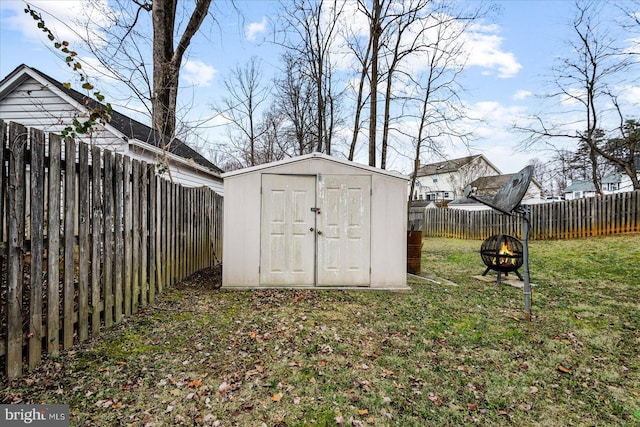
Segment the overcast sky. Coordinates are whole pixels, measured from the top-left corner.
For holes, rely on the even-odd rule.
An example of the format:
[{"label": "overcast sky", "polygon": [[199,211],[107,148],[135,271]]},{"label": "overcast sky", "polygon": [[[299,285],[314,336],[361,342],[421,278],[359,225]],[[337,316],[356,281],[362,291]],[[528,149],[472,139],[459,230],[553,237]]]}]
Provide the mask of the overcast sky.
[{"label": "overcast sky", "polygon": [[[524,152],[516,149],[524,136],[511,130],[512,125],[522,116],[538,113],[543,105],[538,95],[548,92],[551,69],[559,57],[567,54],[570,49],[566,42],[571,35],[570,23],[574,15],[573,2],[564,0],[513,1],[495,1],[500,10],[478,25],[467,41],[467,48],[471,54],[462,80],[466,90],[462,98],[474,116],[485,120],[484,124],[475,126],[476,138],[469,153],[468,148],[460,145],[447,148],[450,157],[482,153],[504,173],[518,172],[531,159],[546,156],[543,152]],[[216,5],[217,26],[206,22],[204,29],[192,45],[181,72],[182,96],[190,106],[192,118],[207,120],[209,126],[220,125],[220,120],[212,117],[211,105],[223,95],[221,80],[234,65],[246,63],[253,55],[260,57],[266,74],[279,66],[279,52],[276,46],[268,42],[270,25],[275,7],[274,2],[264,0],[236,1],[241,16],[226,2],[212,2]],[[50,46],[31,18],[23,12],[24,2],[16,0],[1,0],[0,5],[0,77],[4,77],[22,63],[38,69],[61,81],[69,81],[72,74],[63,62],[52,53]],[[70,23],[88,9],[81,7],[81,0],[38,0],[31,3],[44,13],[45,20],[61,40],[74,41],[74,35],[61,22]],[[408,173],[412,163],[402,154],[391,153],[389,169]],[[640,106],[640,81],[623,91],[627,101]],[[205,131],[211,139],[219,140],[225,138],[221,128],[215,127]],[[102,93],[110,97],[110,87],[99,86]],[[638,45],[638,40],[629,35],[626,43]],[[84,64],[92,64],[91,57],[82,57]],[[124,99],[122,93],[114,94],[112,99]],[[115,108],[121,111],[124,106],[115,101]],[[127,107],[141,109],[134,102]],[[609,10],[614,13],[614,3],[610,3]],[[442,160],[425,158],[426,162]],[[201,150],[207,156],[207,148]]]}]

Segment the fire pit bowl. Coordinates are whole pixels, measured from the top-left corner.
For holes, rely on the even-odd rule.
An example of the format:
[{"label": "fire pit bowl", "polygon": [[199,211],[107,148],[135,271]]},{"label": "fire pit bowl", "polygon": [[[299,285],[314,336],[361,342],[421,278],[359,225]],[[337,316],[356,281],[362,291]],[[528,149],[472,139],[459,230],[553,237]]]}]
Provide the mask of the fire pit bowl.
[{"label": "fire pit bowl", "polygon": [[480,253],[483,261],[487,268],[483,274],[484,277],[491,269],[498,272],[497,280],[499,283],[502,279],[502,272],[506,275],[510,272],[515,272],[519,279],[523,281],[523,278],[517,270],[523,265],[523,246],[521,241],[513,236],[501,234],[491,236],[482,242]]}]

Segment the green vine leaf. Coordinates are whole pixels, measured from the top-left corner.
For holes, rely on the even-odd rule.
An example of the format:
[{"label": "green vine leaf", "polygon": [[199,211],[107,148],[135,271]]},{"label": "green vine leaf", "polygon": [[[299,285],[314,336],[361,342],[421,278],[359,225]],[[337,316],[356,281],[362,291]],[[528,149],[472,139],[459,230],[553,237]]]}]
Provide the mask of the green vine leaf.
[{"label": "green vine leaf", "polygon": [[[70,43],[67,41],[60,41],[56,39],[51,30],[47,27],[42,15],[28,5],[23,11],[30,15],[34,20],[38,21],[37,27],[47,34],[48,39],[54,42],[52,45],[66,55],[64,60],[79,76],[81,82],[84,82],[81,87],[85,90],[90,91],[95,87],[87,81],[87,77],[82,71],[82,65],[77,59],[77,52],[69,49]],[[62,136],[74,138],[79,134],[89,134],[93,132],[93,128],[96,123],[106,124],[111,118],[112,107],[108,102],[105,108],[89,108],[88,101],[86,104],[88,111],[77,115],[81,118],[89,117],[83,121],[74,118],[71,125],[62,130]],[[92,94],[100,102],[104,101],[104,97],[98,90]],[[67,82],[62,84],[66,90],[71,90],[71,83]]]}]

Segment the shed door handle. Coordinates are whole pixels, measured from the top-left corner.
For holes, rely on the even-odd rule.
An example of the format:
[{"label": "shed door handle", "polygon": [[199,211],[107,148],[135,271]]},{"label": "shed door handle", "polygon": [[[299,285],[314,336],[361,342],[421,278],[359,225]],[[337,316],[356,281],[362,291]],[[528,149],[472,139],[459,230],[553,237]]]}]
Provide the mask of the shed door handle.
[{"label": "shed door handle", "polygon": [[322,235],[322,231],[318,230],[317,233],[318,235]]},{"label": "shed door handle", "polygon": [[314,230],[314,228],[312,227],[308,230],[311,232],[315,231]]}]

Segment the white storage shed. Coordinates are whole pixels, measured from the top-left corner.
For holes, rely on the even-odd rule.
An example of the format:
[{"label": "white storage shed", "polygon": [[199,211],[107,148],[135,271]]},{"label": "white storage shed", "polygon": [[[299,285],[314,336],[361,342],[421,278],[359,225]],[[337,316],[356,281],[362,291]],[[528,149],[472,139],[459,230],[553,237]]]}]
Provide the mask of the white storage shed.
[{"label": "white storage shed", "polygon": [[317,153],[313,153],[289,159],[235,171],[224,174],[223,288],[254,288],[275,287],[308,288],[365,288],[377,290],[408,290],[406,282],[406,245],[407,217],[406,176]]}]

